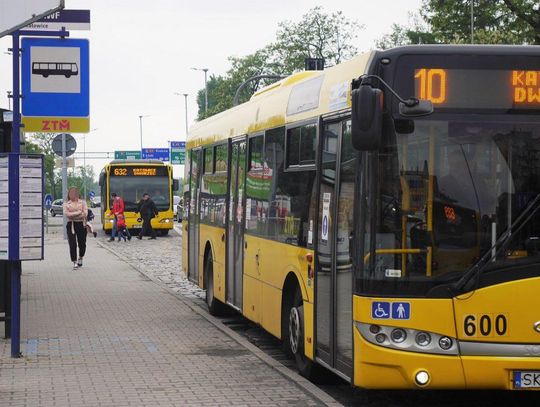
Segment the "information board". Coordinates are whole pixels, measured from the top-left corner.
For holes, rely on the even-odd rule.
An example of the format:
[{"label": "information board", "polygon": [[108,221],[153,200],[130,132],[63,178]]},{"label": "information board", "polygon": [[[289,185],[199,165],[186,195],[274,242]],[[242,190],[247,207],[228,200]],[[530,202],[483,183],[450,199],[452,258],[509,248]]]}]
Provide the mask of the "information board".
[{"label": "information board", "polygon": [[176,165],[184,165],[185,161],[185,142],[179,141],[171,141],[170,146],[171,164]]},{"label": "information board", "polygon": [[[43,156],[38,154],[20,154],[12,153],[0,155],[0,260],[43,260]],[[14,221],[16,226],[11,225]]]},{"label": "information board", "polygon": [[169,149],[167,148],[143,148],[142,151],[142,159],[152,159],[164,161],[169,161]]}]

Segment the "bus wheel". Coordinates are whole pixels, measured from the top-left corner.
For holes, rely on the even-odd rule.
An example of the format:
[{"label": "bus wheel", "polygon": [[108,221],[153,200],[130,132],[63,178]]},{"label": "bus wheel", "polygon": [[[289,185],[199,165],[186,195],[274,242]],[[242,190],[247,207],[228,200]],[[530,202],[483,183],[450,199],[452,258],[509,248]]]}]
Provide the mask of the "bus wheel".
[{"label": "bus wheel", "polygon": [[208,308],[210,314],[216,316],[222,315],[224,311],[224,304],[222,303],[214,297],[213,274],[213,260],[211,252],[209,252],[206,258],[204,271],[205,275],[206,287],[206,301]]},{"label": "bus wheel", "polygon": [[165,230],[161,230],[160,234],[162,235],[160,236],[167,236],[169,232],[169,230],[167,229],[163,229]]},{"label": "bus wheel", "polygon": [[290,309],[288,321],[288,330],[289,348],[295,359],[297,367],[301,375],[309,379],[315,378],[316,370],[316,365],[313,361],[306,357],[304,350],[304,324],[303,301],[299,290],[297,290],[295,295],[293,304]]}]

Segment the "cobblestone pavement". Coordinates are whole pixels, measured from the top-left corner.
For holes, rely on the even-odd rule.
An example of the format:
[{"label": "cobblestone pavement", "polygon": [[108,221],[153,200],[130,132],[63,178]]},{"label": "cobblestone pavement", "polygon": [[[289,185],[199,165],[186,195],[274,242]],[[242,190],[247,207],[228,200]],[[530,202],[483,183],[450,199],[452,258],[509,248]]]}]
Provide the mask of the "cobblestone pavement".
[{"label": "cobblestone pavement", "polygon": [[[50,234],[46,240],[46,261],[24,263],[22,282],[22,359],[9,358],[9,341],[0,340],[0,406],[98,406],[267,405],[322,405],[321,401],[315,398],[216,327],[182,301],[152,282],[99,244],[105,244],[103,236],[90,240],[84,267],[77,271],[71,270],[67,246],[60,235]],[[113,243],[119,252],[140,254],[140,263],[146,250],[155,251],[150,245],[158,243],[164,256],[175,258],[174,250],[165,250],[165,245],[173,245],[180,240],[172,236],[154,241],[132,241],[128,243]],[[181,283],[183,277],[175,274],[175,267],[170,263],[170,270],[160,266],[159,278],[171,283],[176,280]],[[155,268],[150,264],[145,264],[150,271]]]}]

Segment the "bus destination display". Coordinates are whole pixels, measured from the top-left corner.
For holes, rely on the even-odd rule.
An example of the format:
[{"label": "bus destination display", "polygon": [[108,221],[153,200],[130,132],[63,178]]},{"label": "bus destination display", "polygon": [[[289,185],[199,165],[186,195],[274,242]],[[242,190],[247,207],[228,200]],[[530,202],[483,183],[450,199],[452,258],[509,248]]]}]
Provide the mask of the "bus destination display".
[{"label": "bus destination display", "polygon": [[415,86],[415,94],[417,98],[431,100],[435,108],[459,108],[498,109],[540,109],[540,71],[524,70],[479,70],[457,69],[421,68],[414,71]]},{"label": "bus destination display", "polygon": [[120,167],[112,167],[110,173],[111,176],[168,176],[167,169],[166,167],[149,167],[151,166],[139,167],[124,166]]}]

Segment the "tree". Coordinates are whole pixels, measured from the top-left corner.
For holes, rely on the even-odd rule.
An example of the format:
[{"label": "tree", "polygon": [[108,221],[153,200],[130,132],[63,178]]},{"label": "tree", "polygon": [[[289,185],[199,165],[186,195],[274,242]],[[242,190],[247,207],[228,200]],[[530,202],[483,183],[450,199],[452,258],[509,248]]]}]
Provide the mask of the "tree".
[{"label": "tree", "polygon": [[436,42],[434,36],[430,31],[429,27],[418,13],[409,12],[408,17],[408,25],[403,25],[393,24],[391,32],[376,40],[376,47],[382,49],[386,49],[398,46],[416,44],[428,44]]},{"label": "tree", "polygon": [[44,154],[44,158],[45,192],[52,195],[54,198],[61,197],[61,193],[58,187],[58,180],[55,174],[55,160],[56,156],[52,148],[52,141],[55,135],[54,133],[33,133],[27,140],[27,152],[30,147],[33,152]]},{"label": "tree", "polygon": [[340,11],[329,14],[325,13],[322,7],[318,6],[308,11],[299,22],[283,21],[278,24],[279,28],[276,35],[276,42],[271,46],[274,53],[274,61],[280,61],[284,72],[290,73],[304,68],[304,61],[306,57],[313,58],[324,58],[326,65],[335,65],[357,54],[357,49],[351,42],[358,36],[358,32],[365,27],[354,21],[349,19]]},{"label": "tree", "polygon": [[[540,41],[540,16],[538,0],[478,0],[473,3],[474,31],[479,35],[474,42],[486,41],[493,44],[496,38],[500,43],[513,44],[535,43],[535,34],[533,24],[536,17],[538,28],[537,35]],[[430,26],[437,42],[443,43],[462,42],[470,42],[471,36],[471,0],[424,0],[420,13],[425,20]]]},{"label": "tree", "polygon": [[540,4],[539,0],[424,0],[421,8],[418,13],[418,18],[410,20],[408,24],[402,26],[394,24],[391,32],[377,41],[377,46],[383,48],[407,44],[430,43],[471,43],[471,1],[473,6],[474,28],[474,43],[481,44],[540,44]]},{"label": "tree", "polygon": [[[248,79],[255,76],[272,74],[281,75],[289,75],[295,71],[304,69],[304,60],[308,57],[324,58],[327,65],[334,65],[354,55],[357,51],[352,42],[356,37],[359,30],[363,28],[360,24],[345,17],[342,12],[325,13],[321,7],[315,7],[307,12],[299,22],[284,21],[278,24],[278,30],[276,34],[276,41],[251,54],[241,57],[233,56],[229,57],[231,68],[223,75],[216,76],[212,75],[207,83],[208,93],[208,111],[205,113],[205,89],[200,90],[197,96],[199,120],[206,118],[232,107],[235,93],[239,86]],[[240,103],[247,101],[253,93],[263,87],[273,83],[276,79],[260,79],[252,82],[244,88],[239,98]]]}]

